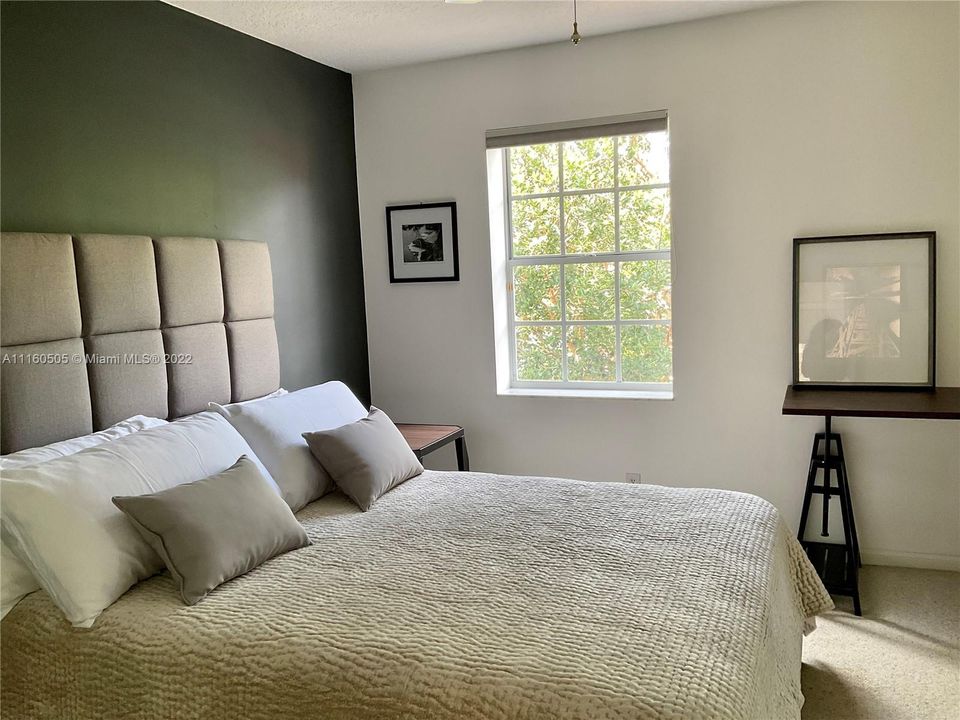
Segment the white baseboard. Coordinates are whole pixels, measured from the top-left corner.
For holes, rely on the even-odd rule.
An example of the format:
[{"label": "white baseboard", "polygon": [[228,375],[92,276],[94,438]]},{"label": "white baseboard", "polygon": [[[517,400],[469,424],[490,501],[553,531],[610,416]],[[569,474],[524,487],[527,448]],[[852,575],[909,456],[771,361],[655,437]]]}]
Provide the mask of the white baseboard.
[{"label": "white baseboard", "polygon": [[877,550],[873,551],[863,549],[861,553],[863,565],[876,565],[941,570],[960,572],[960,556],[954,555],[928,554]]}]

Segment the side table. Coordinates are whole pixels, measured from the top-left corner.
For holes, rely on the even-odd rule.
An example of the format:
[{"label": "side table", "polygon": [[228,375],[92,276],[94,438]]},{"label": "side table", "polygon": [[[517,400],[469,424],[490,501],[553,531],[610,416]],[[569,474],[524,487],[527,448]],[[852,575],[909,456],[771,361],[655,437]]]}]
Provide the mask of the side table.
[{"label": "side table", "polygon": [[458,469],[462,471],[469,471],[469,461],[463,427],[455,425],[419,424],[396,423],[397,427],[417,457],[420,461],[426,455],[451,442],[455,442],[458,465]]}]

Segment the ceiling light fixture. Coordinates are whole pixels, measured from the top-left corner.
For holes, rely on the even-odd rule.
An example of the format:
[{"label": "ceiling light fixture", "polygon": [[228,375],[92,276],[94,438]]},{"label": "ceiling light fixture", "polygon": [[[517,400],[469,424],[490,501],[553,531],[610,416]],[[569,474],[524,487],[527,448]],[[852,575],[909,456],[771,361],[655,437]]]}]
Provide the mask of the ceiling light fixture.
[{"label": "ceiling light fixture", "polygon": [[577,4],[576,0],[573,0],[574,17],[573,26],[573,31],[570,37],[570,41],[575,45],[579,44],[581,40],[581,36],[578,30],[577,15]]}]

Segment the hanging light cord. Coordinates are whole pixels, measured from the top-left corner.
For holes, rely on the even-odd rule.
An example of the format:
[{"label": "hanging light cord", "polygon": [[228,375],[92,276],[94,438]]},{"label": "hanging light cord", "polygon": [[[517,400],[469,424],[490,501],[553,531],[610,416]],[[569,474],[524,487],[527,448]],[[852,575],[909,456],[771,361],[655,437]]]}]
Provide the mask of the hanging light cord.
[{"label": "hanging light cord", "polygon": [[578,30],[577,15],[577,0],[573,0],[574,18],[573,27],[573,31],[570,37],[571,42],[575,45],[579,44],[581,40],[581,36]]}]

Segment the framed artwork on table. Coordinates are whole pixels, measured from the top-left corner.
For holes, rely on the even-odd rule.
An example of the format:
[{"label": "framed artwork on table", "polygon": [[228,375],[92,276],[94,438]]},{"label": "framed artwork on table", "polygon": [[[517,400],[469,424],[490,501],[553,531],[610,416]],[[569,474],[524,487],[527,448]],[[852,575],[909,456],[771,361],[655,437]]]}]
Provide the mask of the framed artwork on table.
[{"label": "framed artwork on table", "polygon": [[839,387],[934,389],[935,385],[935,323],[936,233],[931,231],[897,233],[795,238],[793,264],[793,385],[822,388]]},{"label": "framed artwork on table", "polygon": [[390,283],[450,281],[459,281],[459,271],[456,202],[439,202],[386,207],[387,236]]}]

